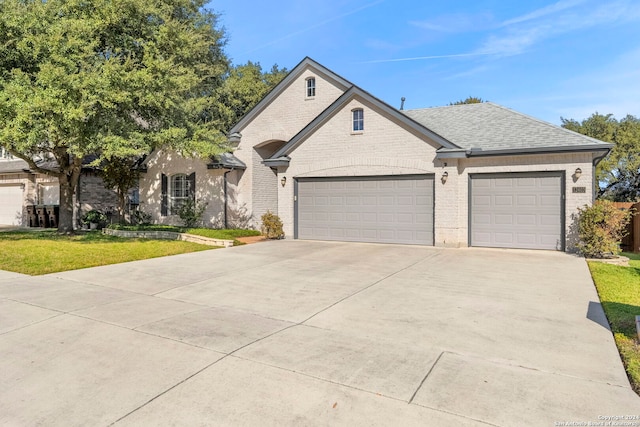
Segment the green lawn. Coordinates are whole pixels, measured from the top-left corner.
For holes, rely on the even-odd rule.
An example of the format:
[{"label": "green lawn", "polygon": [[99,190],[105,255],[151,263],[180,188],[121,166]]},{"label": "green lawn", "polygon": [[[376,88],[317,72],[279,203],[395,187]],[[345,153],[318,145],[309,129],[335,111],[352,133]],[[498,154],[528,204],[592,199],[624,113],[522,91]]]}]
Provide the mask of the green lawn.
[{"label": "green lawn", "polygon": [[0,232],[0,270],[16,272],[31,275],[39,275],[57,272],[172,255],[212,249],[212,247],[188,242],[163,240],[135,239],[127,239],[104,235],[99,232],[88,232],[76,235],[60,235],[55,231],[14,231],[10,232]]},{"label": "green lawn", "polygon": [[638,342],[635,324],[635,316],[640,314],[640,254],[624,253],[622,254],[630,258],[630,267],[624,267],[595,262],[589,262],[589,267],[603,307],[608,319],[618,347],[634,390],[640,394],[640,346]]}]

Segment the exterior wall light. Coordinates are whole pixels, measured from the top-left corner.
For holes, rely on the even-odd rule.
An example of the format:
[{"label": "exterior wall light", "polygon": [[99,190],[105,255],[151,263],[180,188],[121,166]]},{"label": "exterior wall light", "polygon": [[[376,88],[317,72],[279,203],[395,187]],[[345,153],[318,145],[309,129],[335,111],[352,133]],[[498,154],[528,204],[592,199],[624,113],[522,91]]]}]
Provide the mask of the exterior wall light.
[{"label": "exterior wall light", "polygon": [[285,187],[287,179],[286,176],[283,176],[280,181],[282,187]]},{"label": "exterior wall light", "polygon": [[443,173],[441,179],[442,184],[445,184],[448,178],[448,174],[449,175],[447,171],[446,171],[444,172]]},{"label": "exterior wall light", "polygon": [[574,175],[576,180],[577,180],[581,177],[582,173],[581,167],[580,169],[579,167],[575,169]]}]

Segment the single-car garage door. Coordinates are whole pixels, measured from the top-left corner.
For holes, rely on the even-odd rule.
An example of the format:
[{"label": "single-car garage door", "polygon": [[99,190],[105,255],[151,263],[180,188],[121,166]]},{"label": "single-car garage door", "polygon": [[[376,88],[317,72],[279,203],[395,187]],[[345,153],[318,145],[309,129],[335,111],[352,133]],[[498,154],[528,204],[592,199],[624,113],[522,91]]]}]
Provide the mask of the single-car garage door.
[{"label": "single-car garage door", "polygon": [[470,176],[470,246],[509,248],[564,250],[563,217],[563,177],[561,173],[515,173],[511,174],[478,174]]},{"label": "single-car garage door", "polygon": [[296,238],[305,239],[433,245],[434,178],[428,175],[410,175],[406,176],[318,178],[298,178],[297,183],[296,228]]},{"label": "single-car garage door", "polygon": [[0,186],[0,225],[21,225],[22,219],[22,213],[23,193],[22,186]]}]

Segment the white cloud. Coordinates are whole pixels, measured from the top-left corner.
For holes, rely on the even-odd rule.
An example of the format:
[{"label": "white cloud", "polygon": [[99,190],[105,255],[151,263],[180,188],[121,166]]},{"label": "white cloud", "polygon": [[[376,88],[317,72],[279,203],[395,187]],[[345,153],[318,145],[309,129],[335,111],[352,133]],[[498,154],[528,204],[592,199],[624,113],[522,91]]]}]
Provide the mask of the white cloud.
[{"label": "white cloud", "polygon": [[481,31],[495,26],[495,20],[492,14],[486,13],[471,15],[473,14],[456,14],[442,15],[432,20],[410,21],[409,24],[416,27],[430,31],[449,33],[458,33],[476,31]]},{"label": "white cloud", "polygon": [[568,9],[583,3],[586,1],[584,0],[562,0],[558,2],[536,10],[526,14],[504,21],[500,26],[507,26],[524,22],[536,19]]}]

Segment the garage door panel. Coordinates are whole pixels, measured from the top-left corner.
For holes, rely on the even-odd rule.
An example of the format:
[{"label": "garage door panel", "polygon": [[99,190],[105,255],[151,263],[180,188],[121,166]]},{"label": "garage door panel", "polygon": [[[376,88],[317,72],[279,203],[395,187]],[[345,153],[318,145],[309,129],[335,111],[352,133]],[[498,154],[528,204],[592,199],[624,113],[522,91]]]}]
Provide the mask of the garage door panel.
[{"label": "garage door panel", "polygon": [[[476,246],[541,249],[552,249],[557,250],[562,248],[562,178],[560,174],[533,173],[525,175],[505,174],[479,175],[471,177],[470,245]],[[510,204],[509,200],[515,202]]]},{"label": "garage door panel", "polygon": [[[297,237],[305,239],[338,240],[420,244],[433,245],[433,178],[428,176],[414,176],[402,177],[334,178],[300,179],[298,183],[297,226]],[[330,203],[323,203],[325,197],[329,197]],[[342,231],[326,232],[333,229]],[[318,214],[328,214],[323,217]],[[332,182],[337,185],[328,184]]]},{"label": "garage door panel", "polygon": [[22,225],[23,191],[22,186],[13,185],[9,186],[0,186],[0,224],[5,225]]}]

